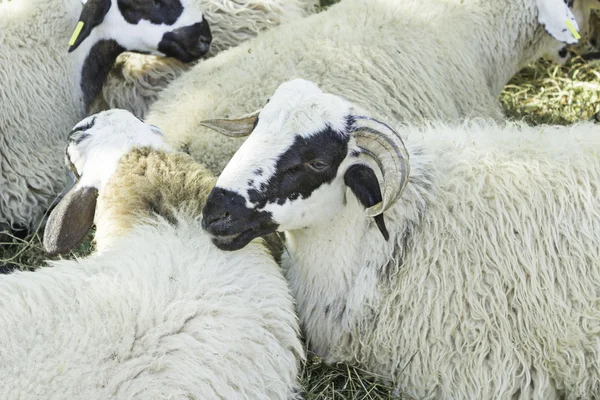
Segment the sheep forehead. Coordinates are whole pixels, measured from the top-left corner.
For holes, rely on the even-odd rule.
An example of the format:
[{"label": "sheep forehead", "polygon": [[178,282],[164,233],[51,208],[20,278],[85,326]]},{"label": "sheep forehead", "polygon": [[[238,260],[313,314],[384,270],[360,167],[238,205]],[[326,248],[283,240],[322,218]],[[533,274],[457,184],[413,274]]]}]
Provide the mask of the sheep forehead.
[{"label": "sheep forehead", "polygon": [[115,170],[120,158],[134,147],[150,147],[157,149],[169,150],[168,146],[164,143],[162,133],[159,128],[144,123],[126,110],[110,110],[84,119],[74,127],[73,132],[69,138],[69,144],[67,148],[67,155],[81,177],[81,182],[97,187],[107,180]]},{"label": "sheep forehead", "polygon": [[339,97],[324,93],[311,82],[302,80],[293,80],[280,85],[259,115],[259,120],[253,132],[232,158],[218,179],[217,185],[234,191],[243,196],[249,202],[248,189],[259,190],[277,173],[276,166],[281,157],[292,149],[300,138],[309,139],[326,131],[347,135],[347,125],[350,114],[350,105]]}]

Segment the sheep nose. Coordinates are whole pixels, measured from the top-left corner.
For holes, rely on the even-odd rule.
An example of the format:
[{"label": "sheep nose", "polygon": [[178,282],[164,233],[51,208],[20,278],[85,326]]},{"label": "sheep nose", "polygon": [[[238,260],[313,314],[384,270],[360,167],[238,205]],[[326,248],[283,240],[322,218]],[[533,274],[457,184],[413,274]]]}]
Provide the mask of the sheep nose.
[{"label": "sheep nose", "polygon": [[233,192],[219,188],[214,188],[211,192],[202,211],[203,215],[202,220],[202,228],[214,235],[228,235],[233,230],[237,220],[233,215],[233,204],[240,201],[245,202],[241,196]]},{"label": "sheep nose", "polygon": [[202,227],[207,230],[211,231],[211,232],[219,230],[223,230],[224,227],[230,225],[231,221],[231,214],[226,211],[219,215],[215,215],[203,218],[202,223]]}]

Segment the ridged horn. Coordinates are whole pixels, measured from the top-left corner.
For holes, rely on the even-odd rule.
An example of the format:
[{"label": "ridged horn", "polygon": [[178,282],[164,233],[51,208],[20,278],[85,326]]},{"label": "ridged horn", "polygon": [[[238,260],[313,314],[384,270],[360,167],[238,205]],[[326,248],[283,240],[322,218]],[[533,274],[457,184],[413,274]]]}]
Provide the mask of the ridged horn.
[{"label": "ridged horn", "polygon": [[376,162],[383,176],[383,185],[382,202],[366,209],[366,214],[370,217],[374,217],[386,211],[397,202],[407,185],[410,171],[409,154],[399,134],[386,124],[372,118],[355,116],[356,125],[353,134],[361,150]]},{"label": "ridged horn", "polygon": [[250,135],[254,128],[259,114],[261,110],[258,110],[246,116],[235,119],[214,119],[201,121],[199,124],[216,131],[228,137],[244,137]]}]

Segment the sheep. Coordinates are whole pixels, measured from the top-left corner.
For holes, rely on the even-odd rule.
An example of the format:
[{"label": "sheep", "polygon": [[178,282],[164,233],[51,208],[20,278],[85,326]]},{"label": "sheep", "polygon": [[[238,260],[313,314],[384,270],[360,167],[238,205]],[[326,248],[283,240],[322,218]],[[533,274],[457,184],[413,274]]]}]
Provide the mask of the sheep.
[{"label": "sheep", "polygon": [[[480,116],[502,119],[503,115],[497,97],[503,87],[520,68],[545,54],[561,62],[569,56],[562,52],[565,43],[575,42],[566,26],[567,14],[571,15],[573,27],[580,25],[582,37],[592,3],[588,0],[576,0],[572,6],[576,20],[561,0],[488,1],[416,0],[343,0],[326,11],[276,28],[250,41],[202,63],[172,83],[152,106],[145,120],[164,129],[171,145],[192,155],[217,175],[244,140],[226,140],[197,127],[200,120],[251,113],[263,104],[280,83],[295,78],[304,78],[315,82],[323,88],[377,112],[410,122],[421,122],[432,119],[452,120]],[[565,15],[552,21],[554,9],[563,10]]]},{"label": "sheep", "polygon": [[[101,92],[90,109],[90,113],[96,113],[111,108],[127,109],[140,118],[144,117],[150,105],[169,83],[191,68],[196,63],[183,63],[175,59],[135,53],[124,53],[119,56],[115,65],[108,75]],[[231,1],[200,0],[200,4],[207,20],[212,28],[214,38],[208,56],[212,56],[220,52],[252,38],[260,32],[313,13],[317,10],[318,0],[255,0]]]},{"label": "sheep", "polygon": [[296,80],[282,84],[249,127],[249,121],[212,121],[206,123],[226,134],[251,134],[221,174],[204,207],[202,223],[219,249],[235,252],[255,238],[275,231],[286,232],[286,247],[281,264],[290,283],[309,348],[329,362],[357,363],[367,370],[394,383],[410,397],[432,399],[505,399],[600,398],[600,304],[600,126],[587,122],[569,127],[555,126],[531,127],[516,121],[503,125],[486,118],[453,123],[433,122],[413,127],[391,116],[382,123],[369,112],[340,97],[323,92],[311,82]]},{"label": "sheep", "polygon": [[96,214],[98,251],[85,259],[53,261],[48,268],[0,276],[0,399],[56,398],[121,398],[274,399],[293,398],[297,389],[298,362],[304,357],[292,297],[279,268],[259,240],[236,254],[222,252],[212,245],[200,225],[199,212],[214,181],[214,177],[188,156],[170,152],[157,129],[144,124],[124,110],[112,110],[84,120],[74,128],[67,151],[67,159],[73,171],[80,176],[79,182],[52,212],[43,243],[50,253],[64,252],[79,240]]},{"label": "sheep", "polygon": [[65,186],[67,174],[61,156],[66,134],[73,125],[84,117],[86,109],[99,92],[103,81],[117,56],[127,49],[176,57],[184,61],[193,61],[208,52],[211,39],[210,27],[192,0],[170,0],[166,2],[147,0],[89,0],[81,7],[78,1],[40,0],[24,0],[0,3],[0,47],[2,56],[0,63],[0,144],[0,230],[19,230],[30,231],[37,227],[50,203]]}]

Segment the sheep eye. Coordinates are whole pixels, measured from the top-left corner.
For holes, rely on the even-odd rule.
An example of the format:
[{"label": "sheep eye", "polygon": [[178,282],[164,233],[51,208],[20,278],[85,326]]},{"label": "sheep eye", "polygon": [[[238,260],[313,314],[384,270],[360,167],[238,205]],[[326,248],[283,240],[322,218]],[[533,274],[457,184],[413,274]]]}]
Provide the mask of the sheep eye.
[{"label": "sheep eye", "polygon": [[306,165],[313,170],[317,172],[321,172],[329,167],[329,164],[321,160],[316,159],[307,163]]}]

